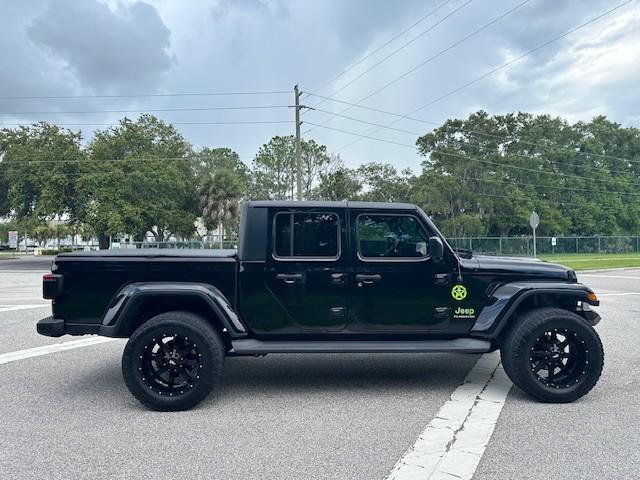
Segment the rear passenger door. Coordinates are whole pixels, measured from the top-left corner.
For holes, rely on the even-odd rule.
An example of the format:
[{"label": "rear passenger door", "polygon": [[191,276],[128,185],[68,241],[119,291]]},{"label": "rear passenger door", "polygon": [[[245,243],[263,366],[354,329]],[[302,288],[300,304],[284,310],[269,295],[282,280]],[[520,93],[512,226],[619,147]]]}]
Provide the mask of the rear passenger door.
[{"label": "rear passenger door", "polygon": [[345,211],[341,209],[322,210],[314,209],[276,210],[271,217],[271,243],[266,266],[266,280],[268,290],[275,298],[281,309],[281,313],[287,317],[289,327],[282,329],[281,333],[337,331],[345,327],[347,315],[347,279],[346,256],[342,247],[347,245],[346,236]]}]

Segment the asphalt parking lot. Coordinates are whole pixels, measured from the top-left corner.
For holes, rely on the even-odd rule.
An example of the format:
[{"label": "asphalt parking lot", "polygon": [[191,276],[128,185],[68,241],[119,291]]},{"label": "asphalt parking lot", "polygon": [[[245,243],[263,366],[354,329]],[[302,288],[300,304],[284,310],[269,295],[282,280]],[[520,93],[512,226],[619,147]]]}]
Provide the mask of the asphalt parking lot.
[{"label": "asphalt parking lot", "polygon": [[[478,355],[431,354],[399,355],[272,355],[262,358],[228,358],[222,388],[191,412],[161,413],[144,410],[128,393],[120,375],[120,358],[125,341],[117,340],[2,363],[0,475],[1,479],[137,478],[350,479],[384,479],[457,390],[478,360]],[[602,301],[599,311],[604,318],[597,328],[605,346],[605,368],[600,382],[590,394],[571,405],[546,405],[533,401],[515,388],[510,389],[485,450],[484,444],[473,479],[605,479],[638,478],[640,464],[640,269],[582,273],[578,278],[596,290]],[[78,339],[72,337],[48,338],[35,334],[35,321],[49,314],[49,304],[40,298],[40,278],[49,261],[0,260],[0,356]],[[431,477],[418,475],[414,478],[456,478],[442,474]]]}]

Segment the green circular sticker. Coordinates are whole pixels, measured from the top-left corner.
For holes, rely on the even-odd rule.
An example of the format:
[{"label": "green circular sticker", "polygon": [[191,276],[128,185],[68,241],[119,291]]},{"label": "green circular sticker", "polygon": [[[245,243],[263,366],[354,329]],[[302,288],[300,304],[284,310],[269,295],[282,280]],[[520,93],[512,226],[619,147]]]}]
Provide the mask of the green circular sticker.
[{"label": "green circular sticker", "polygon": [[460,301],[464,300],[467,296],[467,290],[465,286],[463,285],[456,285],[452,287],[451,294],[453,298],[454,299]]}]

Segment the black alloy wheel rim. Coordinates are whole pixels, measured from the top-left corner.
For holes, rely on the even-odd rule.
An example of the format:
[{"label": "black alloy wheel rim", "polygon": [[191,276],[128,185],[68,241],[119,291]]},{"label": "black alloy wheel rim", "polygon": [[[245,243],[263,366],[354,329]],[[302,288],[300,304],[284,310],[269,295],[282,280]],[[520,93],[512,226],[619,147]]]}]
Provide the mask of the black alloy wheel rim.
[{"label": "black alloy wheel rim", "polygon": [[537,380],[549,387],[559,389],[568,388],[577,384],[585,377],[588,364],[589,351],[584,341],[577,333],[567,329],[555,328],[544,331],[535,341],[530,350],[529,358],[531,371]]},{"label": "black alloy wheel rim", "polygon": [[193,389],[200,379],[200,371],[202,367],[202,356],[196,344],[186,336],[182,336],[175,334],[163,334],[156,337],[146,344],[142,353],[139,357],[140,363],[138,370],[142,377],[142,381],[147,385],[149,389],[161,395],[174,396],[182,395]]}]

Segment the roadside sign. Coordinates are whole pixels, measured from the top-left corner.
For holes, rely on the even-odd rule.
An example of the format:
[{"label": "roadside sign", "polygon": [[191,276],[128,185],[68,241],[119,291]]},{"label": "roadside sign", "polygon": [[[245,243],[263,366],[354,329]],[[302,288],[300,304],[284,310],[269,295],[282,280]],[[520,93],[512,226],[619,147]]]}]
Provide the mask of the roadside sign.
[{"label": "roadside sign", "polygon": [[9,248],[13,249],[17,249],[18,241],[18,232],[16,231],[8,231]]},{"label": "roadside sign", "polygon": [[553,247],[557,246],[557,239],[556,237],[552,237],[551,240],[551,244]]},{"label": "roadside sign", "polygon": [[530,225],[533,230],[533,255],[535,259],[537,256],[536,235],[536,228],[538,227],[539,223],[539,216],[534,210],[531,214],[529,221]]},{"label": "roadside sign", "polygon": [[538,227],[539,223],[539,216],[534,210],[531,214],[529,221],[531,228],[535,230]]}]

